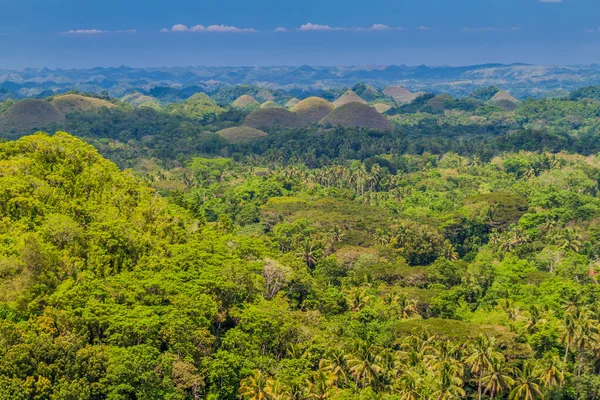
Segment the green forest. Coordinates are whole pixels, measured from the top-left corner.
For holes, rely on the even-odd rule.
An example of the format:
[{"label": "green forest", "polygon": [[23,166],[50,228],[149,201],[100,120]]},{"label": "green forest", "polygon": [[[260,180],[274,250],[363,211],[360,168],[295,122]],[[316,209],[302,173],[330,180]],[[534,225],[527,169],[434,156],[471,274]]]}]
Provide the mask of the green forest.
[{"label": "green forest", "polygon": [[148,93],[120,99],[76,93],[0,103],[0,321],[0,400],[301,399],[437,400],[468,399],[551,400],[600,399],[600,89],[582,88],[563,98],[520,101],[495,87],[481,89],[464,98],[373,88],[360,83],[349,90],[299,94],[242,85],[172,103]]}]

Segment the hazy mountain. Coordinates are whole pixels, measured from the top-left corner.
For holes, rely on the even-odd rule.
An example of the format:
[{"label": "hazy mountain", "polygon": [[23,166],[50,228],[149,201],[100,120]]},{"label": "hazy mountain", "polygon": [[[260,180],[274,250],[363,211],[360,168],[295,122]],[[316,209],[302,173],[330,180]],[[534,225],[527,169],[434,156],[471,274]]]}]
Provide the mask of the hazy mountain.
[{"label": "hazy mountain", "polygon": [[214,90],[220,88],[244,83],[273,88],[291,89],[304,88],[320,89],[350,87],[357,82],[363,82],[380,89],[393,85],[401,85],[414,92],[423,90],[436,93],[446,93],[456,96],[467,95],[477,88],[492,85],[504,88],[519,98],[552,96],[586,86],[600,83],[600,66],[547,66],[516,64],[487,64],[461,67],[441,66],[437,67],[396,65],[371,67],[345,66],[323,67],[319,66],[239,67],[204,67],[134,68],[124,66],[107,68],[100,67],[89,69],[41,69],[27,68],[19,70],[0,70],[0,91],[16,93],[21,97],[36,97],[45,90],[59,93],[74,89],[87,92],[99,93],[105,90],[112,96],[122,96],[135,90],[148,92],[157,87],[182,89],[193,86],[193,92]]}]

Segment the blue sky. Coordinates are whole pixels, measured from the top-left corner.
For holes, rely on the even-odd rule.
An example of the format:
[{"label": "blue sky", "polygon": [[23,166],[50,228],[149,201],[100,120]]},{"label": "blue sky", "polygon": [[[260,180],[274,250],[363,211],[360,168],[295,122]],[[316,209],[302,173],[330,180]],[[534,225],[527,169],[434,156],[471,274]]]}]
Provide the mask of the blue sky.
[{"label": "blue sky", "polygon": [[0,0],[0,68],[41,67],[77,68],[99,66],[264,65],[350,65],[395,64],[462,65],[493,62],[521,62],[541,64],[586,64],[600,62],[600,0],[274,0],[173,0],[169,1],[135,0]]}]

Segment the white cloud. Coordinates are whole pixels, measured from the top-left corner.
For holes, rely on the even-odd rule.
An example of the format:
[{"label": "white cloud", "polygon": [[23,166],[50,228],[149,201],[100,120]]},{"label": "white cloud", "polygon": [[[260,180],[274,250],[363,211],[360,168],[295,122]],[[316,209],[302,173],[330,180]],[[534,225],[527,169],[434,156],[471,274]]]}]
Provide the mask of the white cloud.
[{"label": "white cloud", "polygon": [[236,33],[253,32],[257,32],[257,30],[256,29],[248,28],[239,28],[234,26],[218,25],[210,25],[205,29],[209,32],[232,32]]},{"label": "white cloud", "polygon": [[[333,27],[329,25],[315,24],[309,22],[305,24],[300,26],[299,31],[352,31],[356,32],[367,31],[376,31],[397,30],[404,29],[401,27],[394,27],[384,24],[374,24],[367,28],[361,27],[352,27],[348,28],[342,27]],[[286,29],[284,28],[277,28],[280,29]]]},{"label": "white cloud", "polygon": [[380,31],[394,29],[388,25],[384,24],[373,24],[372,26],[368,28],[368,30],[373,31]]},{"label": "white cloud", "polygon": [[72,34],[91,34],[93,35],[106,33],[108,32],[104,30],[90,29],[82,29],[78,30],[70,30],[62,33],[71,35]]},{"label": "white cloud", "polygon": [[185,32],[189,30],[189,29],[186,25],[180,24],[175,24],[171,29],[172,32]]},{"label": "white cloud", "polygon": [[343,28],[334,28],[328,25],[314,24],[313,24],[309,22],[303,25],[298,29],[301,31],[324,31],[339,30]]},{"label": "white cloud", "polygon": [[231,33],[258,32],[256,29],[248,28],[239,28],[234,26],[220,25],[210,25],[205,27],[204,25],[197,25],[190,27],[183,24],[176,24],[170,29],[171,30],[164,28],[159,31],[163,33],[174,32],[213,32],[224,33],[222,32]]},{"label": "white cloud", "polygon": [[87,29],[79,29],[77,30],[71,30],[64,32],[62,32],[62,34],[69,35],[95,35],[115,33],[135,33],[138,31],[134,30],[109,30]]},{"label": "white cloud", "polygon": [[469,33],[490,32],[513,32],[520,31],[521,27],[487,27],[473,28],[467,27],[462,29],[463,32]]},{"label": "white cloud", "polygon": [[600,31],[600,25],[599,27],[592,29],[587,29],[586,32],[589,33],[599,33]]},{"label": "white cloud", "polygon": [[279,27],[275,29],[274,28],[274,32],[287,32],[289,31],[285,28],[283,27]]},{"label": "white cloud", "polygon": [[432,28],[430,28],[426,26],[420,26],[419,25],[418,30],[425,31],[427,31],[431,29]]}]

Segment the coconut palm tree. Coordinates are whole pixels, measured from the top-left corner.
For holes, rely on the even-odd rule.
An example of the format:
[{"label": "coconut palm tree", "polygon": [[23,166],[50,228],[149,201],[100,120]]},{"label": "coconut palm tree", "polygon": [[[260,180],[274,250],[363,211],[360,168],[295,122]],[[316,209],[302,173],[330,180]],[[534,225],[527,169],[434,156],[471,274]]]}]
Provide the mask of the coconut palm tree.
[{"label": "coconut palm tree", "polygon": [[516,378],[515,385],[509,395],[509,400],[533,400],[544,397],[539,383],[540,381],[540,371],[534,363],[530,361],[525,361],[522,365],[522,367],[515,370],[516,374]]},{"label": "coconut palm tree", "polygon": [[335,383],[336,379],[335,375],[331,373],[327,373],[323,371],[316,371],[313,375],[307,382],[306,393],[306,398],[309,399],[320,400],[324,400],[329,398],[331,394],[331,390]]},{"label": "coconut palm tree", "polygon": [[408,319],[414,316],[418,315],[417,304],[416,300],[408,299],[407,295],[400,295],[398,298],[397,303],[399,307],[400,311],[400,319]]},{"label": "coconut palm tree", "polygon": [[320,255],[322,248],[322,244],[319,242],[309,237],[305,237],[300,243],[297,252],[297,256],[303,259],[307,266],[311,269],[315,267],[318,259]]},{"label": "coconut palm tree", "polygon": [[557,232],[554,236],[554,240],[559,247],[563,249],[567,249],[571,250],[575,252],[579,252],[582,246],[582,242],[583,240],[580,232],[573,227],[567,227]]},{"label": "coconut palm tree", "polygon": [[366,306],[366,304],[370,301],[370,297],[367,294],[366,290],[358,287],[355,287],[349,291],[347,300],[351,310],[355,312],[359,311]]},{"label": "coconut palm tree", "polygon": [[346,357],[344,353],[340,349],[334,348],[328,351],[326,358],[322,358],[319,362],[319,368],[324,371],[333,374],[336,378],[335,384],[342,381],[347,385],[347,366]]},{"label": "coconut palm tree", "polygon": [[542,383],[545,388],[549,388],[564,384],[564,375],[562,372],[562,364],[560,358],[556,355],[552,355],[546,359],[543,366],[543,370]]},{"label": "coconut palm tree", "polygon": [[369,346],[365,344],[360,344],[355,354],[347,355],[347,362],[350,373],[354,378],[356,384],[361,386],[363,389],[377,379],[379,374],[382,372],[382,368],[379,364],[380,358],[377,354],[376,348],[373,345]]},{"label": "coconut palm tree", "polygon": [[252,400],[269,400],[269,394],[267,391],[268,384],[268,380],[267,376],[260,371],[256,369],[251,376],[245,379],[241,382],[240,389],[240,393],[245,399]]},{"label": "coconut palm tree", "polygon": [[265,391],[267,392],[269,400],[290,400],[291,396],[286,386],[278,380],[268,379],[267,384]]},{"label": "coconut palm tree", "polygon": [[408,371],[404,373],[402,377],[396,381],[395,385],[394,392],[398,394],[401,400],[419,400],[423,398],[421,394],[421,379],[419,374],[413,371]]},{"label": "coconut palm tree", "polygon": [[532,334],[536,332],[541,324],[546,321],[543,317],[543,312],[537,305],[532,305],[529,309],[529,319],[525,328],[528,334]]},{"label": "coconut palm tree", "polygon": [[570,348],[577,333],[577,314],[579,314],[579,309],[577,309],[572,313],[568,311],[565,317],[564,326],[564,330],[562,336],[562,340],[565,345],[565,352],[563,362],[563,368],[562,372],[564,373],[564,368],[566,364]]},{"label": "coconut palm tree", "polygon": [[494,350],[495,340],[493,337],[489,338],[483,335],[479,335],[473,344],[469,348],[469,354],[465,360],[466,364],[470,366],[471,372],[477,376],[478,386],[478,399],[482,400],[483,389],[482,382],[484,374],[491,369],[494,363],[497,360],[501,358],[500,354]]},{"label": "coconut palm tree", "polygon": [[490,400],[494,399],[495,395],[500,394],[514,385],[514,379],[510,375],[510,369],[506,368],[504,364],[501,360],[495,360],[488,372],[482,379],[482,383],[484,386],[484,393],[486,393],[490,396]]},{"label": "coconut palm tree", "polygon": [[463,398],[467,394],[462,387],[463,383],[462,377],[463,371],[461,366],[449,361],[444,361],[439,367],[437,372],[438,382],[438,389],[431,395],[437,400],[450,400]]}]

